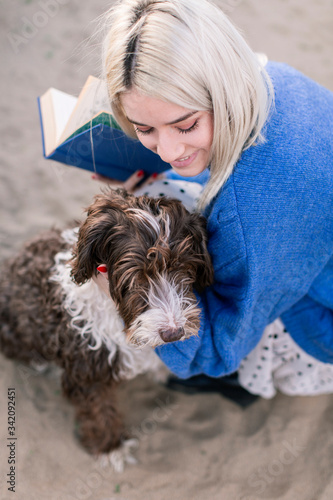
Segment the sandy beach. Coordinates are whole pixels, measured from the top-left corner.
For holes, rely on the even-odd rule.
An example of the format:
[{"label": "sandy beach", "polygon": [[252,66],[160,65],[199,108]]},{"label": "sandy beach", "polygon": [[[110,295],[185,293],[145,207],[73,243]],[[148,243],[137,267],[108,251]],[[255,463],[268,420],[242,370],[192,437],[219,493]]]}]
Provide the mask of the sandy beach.
[{"label": "sandy beach", "polygon": [[[271,400],[258,399],[246,409],[217,393],[187,394],[171,390],[143,376],[123,386],[119,398],[128,427],[140,443],[135,455],[139,463],[127,466],[124,472],[117,474],[109,468],[103,469],[80,446],[76,439],[72,407],[62,398],[58,371],[54,369],[42,374],[0,356],[0,498],[4,500],[190,500],[253,500],[268,499],[291,500],[330,500],[333,496],[333,395],[291,398],[280,394]],[[62,227],[69,221],[82,218],[84,209],[101,187],[87,172],[43,159],[36,97],[52,86],[76,96],[88,75],[100,73],[100,42],[92,36],[97,26],[95,19],[105,11],[112,2],[103,0],[81,2],[77,0],[0,0],[1,50],[0,197],[1,211],[1,261],[13,254],[27,238],[50,226]],[[253,49],[267,54],[270,60],[285,61],[333,91],[333,0],[268,0],[222,0],[217,2],[242,31]],[[15,492],[8,490],[9,456],[7,417],[9,387],[15,389],[17,427],[15,485]]]}]

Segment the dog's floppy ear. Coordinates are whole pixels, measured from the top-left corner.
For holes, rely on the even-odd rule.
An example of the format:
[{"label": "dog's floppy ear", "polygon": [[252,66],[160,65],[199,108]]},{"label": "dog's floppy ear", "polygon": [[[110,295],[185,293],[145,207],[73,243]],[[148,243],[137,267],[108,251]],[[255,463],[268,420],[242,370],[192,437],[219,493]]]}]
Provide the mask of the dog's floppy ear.
[{"label": "dog's floppy ear", "polygon": [[196,267],[196,278],[194,286],[199,292],[203,291],[208,286],[212,285],[214,277],[214,273],[211,259],[207,247],[206,222],[203,216],[196,213],[190,213],[187,225],[187,229],[191,235],[194,260]]},{"label": "dog's floppy ear", "polygon": [[89,214],[87,219],[81,226],[79,230],[78,240],[73,251],[73,257],[70,262],[72,267],[71,276],[76,284],[83,284],[93,276],[96,272],[97,265],[103,261],[98,259],[100,252],[99,246],[103,244],[103,220],[89,218]]},{"label": "dog's floppy ear", "polygon": [[70,262],[72,269],[71,276],[76,284],[83,284],[94,275],[96,275],[96,269],[99,264],[106,263],[110,248],[112,231],[119,221],[119,213],[124,202],[124,193],[117,190],[112,190],[96,196],[93,203],[87,208],[87,218],[82,224],[79,229],[78,239],[73,251],[73,257]]},{"label": "dog's floppy ear", "polygon": [[[168,217],[171,229],[170,233],[173,238],[175,243],[174,250],[176,254],[175,260],[178,266],[178,262],[186,263],[187,271],[194,277],[194,287],[200,292],[213,283],[214,274],[211,259],[207,249],[206,220],[200,213],[189,212],[179,200],[173,199],[161,198],[158,202],[158,204],[162,217]],[[183,256],[179,259],[181,253]]]}]

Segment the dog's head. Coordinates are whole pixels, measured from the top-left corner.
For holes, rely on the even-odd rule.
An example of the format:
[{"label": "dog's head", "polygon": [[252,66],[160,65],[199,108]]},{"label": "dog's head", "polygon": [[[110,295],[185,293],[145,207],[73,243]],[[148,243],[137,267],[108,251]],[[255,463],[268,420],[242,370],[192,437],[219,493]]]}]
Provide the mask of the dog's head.
[{"label": "dog's head", "polygon": [[128,342],[140,346],[149,345],[154,347],[169,342],[186,339],[199,331],[199,310],[193,290],[201,291],[213,282],[213,270],[206,244],[205,219],[198,214],[188,212],[179,200],[164,198],[136,197],[123,190],[109,190],[95,197],[95,202],[87,209],[87,218],[80,228],[78,240],[72,261],[72,277],[77,284],[82,284],[95,275],[97,266],[102,263],[107,265],[110,293],[117,306],[120,315],[124,321]]}]

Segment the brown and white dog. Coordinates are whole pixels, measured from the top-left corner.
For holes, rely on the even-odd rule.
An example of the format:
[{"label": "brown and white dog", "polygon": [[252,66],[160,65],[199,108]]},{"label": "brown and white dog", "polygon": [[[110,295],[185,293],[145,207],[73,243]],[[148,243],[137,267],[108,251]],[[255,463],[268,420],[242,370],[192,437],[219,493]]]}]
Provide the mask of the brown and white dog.
[{"label": "brown and white dog", "polygon": [[[197,333],[199,328],[199,311],[193,289],[200,291],[212,283],[213,271],[206,245],[205,220],[198,214],[189,212],[179,200],[130,195],[123,190],[110,190],[97,196],[87,211],[87,217],[78,230],[68,229],[63,232],[53,229],[37,237],[25,245],[21,252],[3,266],[0,287],[0,350],[7,357],[30,363],[54,362],[61,367],[63,392],[75,407],[81,442],[90,453],[106,458],[117,470],[121,470],[125,462],[130,460],[130,449],[133,442],[126,433],[123,421],[117,411],[116,388],[120,381],[130,379],[144,372],[157,372],[162,364],[153,349],[168,342],[185,339]],[[98,287],[93,278],[100,263],[106,264],[108,270],[109,290],[112,300]]]}]

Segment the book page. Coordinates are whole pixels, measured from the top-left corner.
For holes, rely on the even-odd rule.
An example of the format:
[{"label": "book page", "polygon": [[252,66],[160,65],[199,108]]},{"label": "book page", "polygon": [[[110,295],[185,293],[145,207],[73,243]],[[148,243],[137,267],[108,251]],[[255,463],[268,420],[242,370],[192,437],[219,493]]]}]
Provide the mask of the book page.
[{"label": "book page", "polygon": [[78,129],[88,122],[97,114],[102,111],[110,113],[110,107],[105,83],[101,80],[92,76],[89,76],[80,94],[75,107],[69,119],[65,129],[61,135],[60,142],[62,143]]},{"label": "book page", "polygon": [[44,147],[46,156],[52,153],[57,146],[60,137],[72,112],[75,107],[77,100],[78,99],[68,94],[53,88],[49,88],[40,98],[40,105],[42,120],[44,143]]},{"label": "book page", "polygon": [[55,127],[55,133],[56,143],[58,144],[61,136],[75,107],[78,99],[73,96],[63,92],[56,89],[52,89],[52,96],[54,113]]}]

